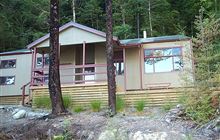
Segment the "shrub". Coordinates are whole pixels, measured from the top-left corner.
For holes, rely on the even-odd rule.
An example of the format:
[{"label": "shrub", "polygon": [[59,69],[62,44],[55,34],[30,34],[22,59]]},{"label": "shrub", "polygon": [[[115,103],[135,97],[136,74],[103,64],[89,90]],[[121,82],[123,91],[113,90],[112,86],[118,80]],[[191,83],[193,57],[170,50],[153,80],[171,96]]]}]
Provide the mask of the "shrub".
[{"label": "shrub", "polygon": [[97,112],[99,112],[101,108],[101,101],[95,100],[91,102],[91,105],[92,111]]},{"label": "shrub", "polygon": [[70,108],[72,103],[70,95],[63,95],[63,103],[65,108]]},{"label": "shrub", "polygon": [[117,96],[116,99],[116,110],[118,111],[122,111],[125,107],[125,102],[121,97]]},{"label": "shrub", "polygon": [[51,101],[49,97],[48,96],[44,97],[45,96],[41,96],[37,98],[34,98],[34,104],[35,104],[37,108],[45,108],[50,109],[51,107]]},{"label": "shrub", "polygon": [[173,106],[173,104],[169,102],[166,102],[162,107],[163,110],[165,111],[169,111]]},{"label": "shrub", "polygon": [[136,106],[135,107],[138,112],[140,112],[144,110],[145,105],[145,101],[141,100],[136,102]]},{"label": "shrub", "polygon": [[[45,108],[50,109],[51,107],[51,101],[49,97],[48,96],[44,97],[46,96],[41,96],[39,97],[34,99],[34,104],[35,104],[37,108]],[[63,98],[63,103],[65,108],[70,108],[71,104],[71,97],[68,95],[64,95]]]},{"label": "shrub", "polygon": [[200,95],[200,96],[196,101],[195,98],[188,98],[188,102],[185,104],[187,105],[186,109],[186,113],[188,117],[189,117],[196,122],[200,124],[206,123],[207,122],[212,118],[215,113],[215,109],[212,107],[210,101],[211,103],[211,97],[208,95]]},{"label": "shrub", "polygon": [[83,111],[84,110],[83,107],[79,106],[78,106],[74,108],[74,112],[78,113]]}]

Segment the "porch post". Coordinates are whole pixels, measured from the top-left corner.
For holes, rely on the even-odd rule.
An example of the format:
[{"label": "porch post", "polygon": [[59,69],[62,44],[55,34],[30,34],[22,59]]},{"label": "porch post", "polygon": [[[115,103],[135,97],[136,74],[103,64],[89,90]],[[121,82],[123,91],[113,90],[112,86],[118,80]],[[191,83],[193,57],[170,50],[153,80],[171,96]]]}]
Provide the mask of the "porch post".
[{"label": "porch post", "polygon": [[[45,53],[46,52],[42,51],[42,68],[44,68],[45,65]],[[45,77],[44,77],[42,77],[42,84],[43,86],[44,82]],[[44,76],[44,69],[42,70],[43,76]]]},{"label": "porch post", "polygon": [[139,61],[140,75],[140,79],[141,89],[143,89],[143,82],[142,77],[143,79],[142,68],[142,45],[140,45],[139,48]]},{"label": "porch post", "polygon": [[83,82],[85,79],[85,64],[86,58],[85,60],[86,56],[85,57],[86,53],[86,43],[87,42],[83,41],[83,76],[82,74],[83,78]]},{"label": "porch post", "polygon": [[125,53],[126,55],[125,50],[125,48],[123,48],[123,55],[124,69],[124,90],[125,92],[127,88],[126,85],[126,80],[127,82],[126,75],[126,58]]},{"label": "porch post", "polygon": [[31,75],[31,87],[34,83],[34,74],[35,76],[34,70],[36,67],[36,49],[35,47],[32,53],[32,62]]}]

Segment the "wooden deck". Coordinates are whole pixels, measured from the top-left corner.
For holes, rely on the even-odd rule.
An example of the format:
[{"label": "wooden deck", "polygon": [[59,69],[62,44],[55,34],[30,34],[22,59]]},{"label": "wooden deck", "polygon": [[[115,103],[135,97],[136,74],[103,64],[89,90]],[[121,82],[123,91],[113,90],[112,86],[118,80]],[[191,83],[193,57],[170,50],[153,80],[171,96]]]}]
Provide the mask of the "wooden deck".
[{"label": "wooden deck", "polygon": [[[107,88],[107,83],[101,83],[103,84],[98,83],[100,84],[93,84],[87,85],[89,84],[83,85],[69,85],[62,86],[62,91],[63,95],[69,95],[71,98],[73,106],[89,106],[92,101],[97,100],[101,101],[102,102],[102,106],[107,106],[108,97]],[[128,106],[133,106],[137,101],[142,100],[146,101],[146,106],[158,106],[162,105],[166,103],[177,103],[179,96],[181,96],[181,92],[177,89],[159,89],[155,90],[151,89],[152,90],[137,90],[122,92],[117,92],[117,95],[123,98]],[[34,101],[36,98],[49,96],[48,88],[46,87],[37,87],[30,89],[32,90],[33,102],[33,107],[34,105]]]},{"label": "wooden deck", "polygon": [[0,105],[19,105],[21,103],[22,99],[22,95],[15,95],[17,96],[13,95],[15,96],[0,96]]}]

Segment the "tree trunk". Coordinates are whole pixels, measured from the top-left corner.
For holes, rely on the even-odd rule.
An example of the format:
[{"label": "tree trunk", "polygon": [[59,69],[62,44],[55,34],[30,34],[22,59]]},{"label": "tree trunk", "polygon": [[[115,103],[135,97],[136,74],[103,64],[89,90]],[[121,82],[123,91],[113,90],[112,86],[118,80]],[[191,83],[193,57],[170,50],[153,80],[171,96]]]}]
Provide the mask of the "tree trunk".
[{"label": "tree trunk", "polygon": [[106,32],[106,44],[107,62],[107,69],[108,87],[108,103],[110,110],[113,116],[114,115],[116,114],[116,91],[115,74],[115,69],[113,61],[113,43],[112,26],[112,0],[106,0]]},{"label": "tree trunk", "polygon": [[150,31],[150,35],[153,36],[152,22],[151,17],[151,1],[149,0],[148,3],[148,11],[149,21]]},{"label": "tree trunk", "polygon": [[140,38],[140,15],[138,11],[137,16],[137,38]]},{"label": "tree trunk", "polygon": [[59,65],[59,0],[51,0],[50,3],[50,45],[49,64],[49,85],[48,83],[52,107],[52,114],[56,116],[66,112],[65,108],[64,108],[61,90],[60,80]]},{"label": "tree trunk", "polygon": [[72,0],[72,10],[73,18],[73,22],[76,22],[76,18],[75,9],[75,0]]}]

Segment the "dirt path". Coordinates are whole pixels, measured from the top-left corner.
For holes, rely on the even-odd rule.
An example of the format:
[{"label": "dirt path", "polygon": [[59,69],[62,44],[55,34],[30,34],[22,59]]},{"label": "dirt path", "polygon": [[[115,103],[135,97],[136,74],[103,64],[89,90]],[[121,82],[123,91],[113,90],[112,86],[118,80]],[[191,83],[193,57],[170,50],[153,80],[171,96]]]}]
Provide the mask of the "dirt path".
[{"label": "dirt path", "polygon": [[148,108],[144,113],[140,114],[130,111],[126,111],[130,113],[118,113],[114,118],[109,118],[104,111],[96,113],[90,112],[75,113],[71,115],[60,117],[53,119],[44,118],[40,119],[35,119],[26,118],[15,120],[12,117],[11,111],[0,110],[0,140],[11,139],[21,140],[44,139],[49,139],[55,136],[61,135],[66,138],[77,140],[133,140],[146,140],[150,139],[155,140],[157,139],[160,140],[209,140],[220,139],[220,135],[215,135],[212,133],[204,133],[197,131],[195,124],[189,121],[184,121],[179,119],[172,121],[167,121],[166,114],[165,112],[158,108]]}]

